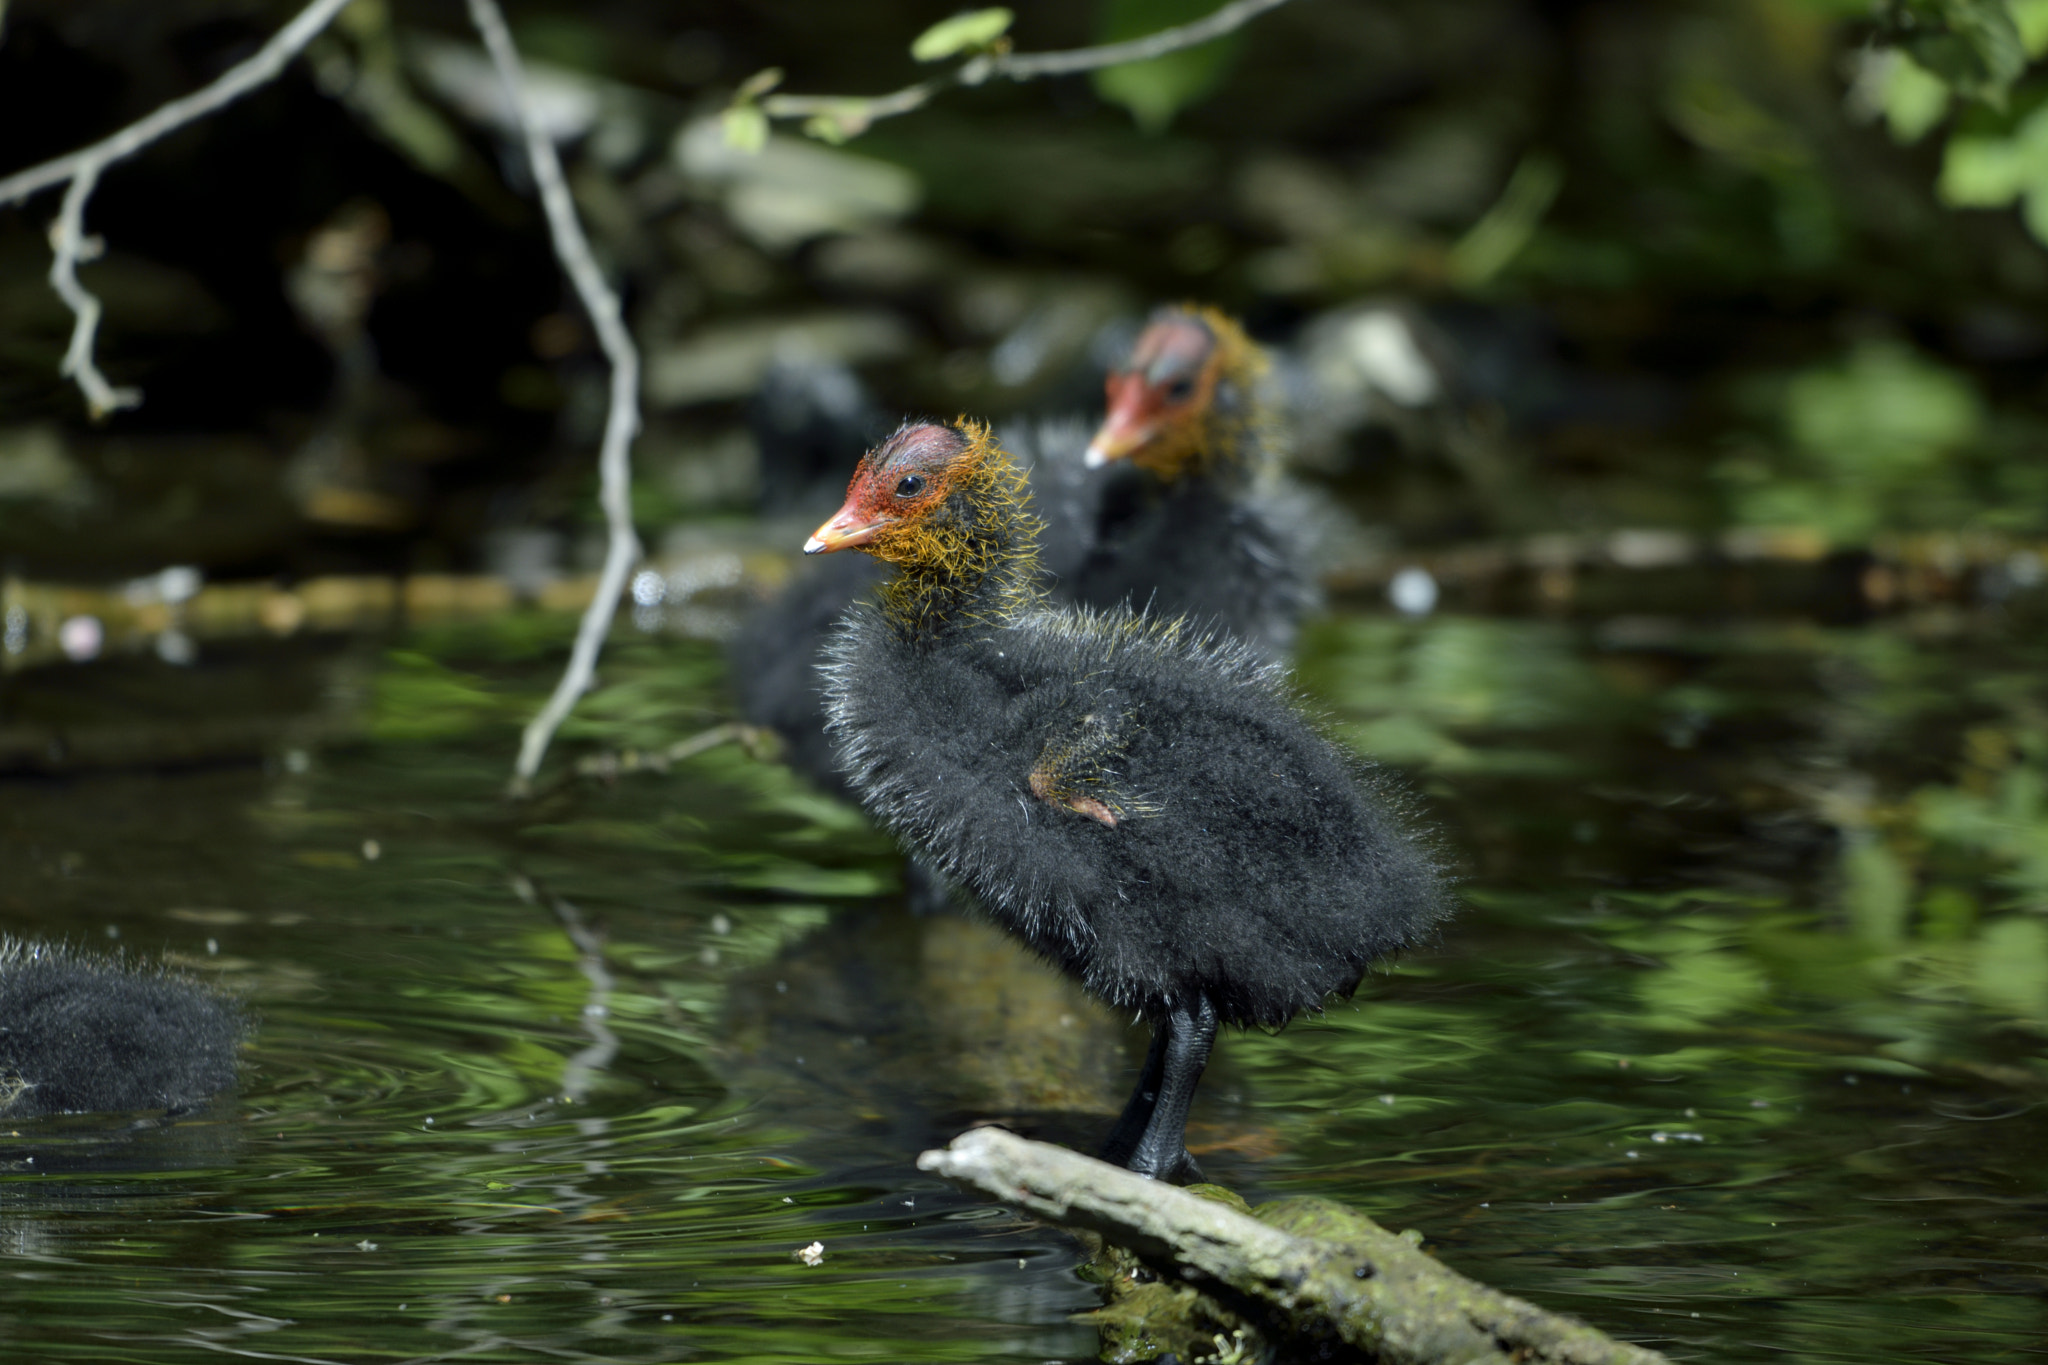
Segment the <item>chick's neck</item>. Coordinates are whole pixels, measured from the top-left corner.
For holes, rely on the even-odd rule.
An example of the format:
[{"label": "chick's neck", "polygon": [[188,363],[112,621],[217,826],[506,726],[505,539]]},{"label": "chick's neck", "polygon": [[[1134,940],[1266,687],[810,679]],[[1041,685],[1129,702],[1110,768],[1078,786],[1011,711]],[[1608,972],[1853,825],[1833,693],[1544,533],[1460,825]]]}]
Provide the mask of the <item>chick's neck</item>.
[{"label": "chick's neck", "polygon": [[1024,474],[984,436],[951,471],[949,494],[941,505],[915,523],[898,530],[872,548],[877,557],[897,565],[898,573],[878,591],[878,601],[885,618],[908,639],[932,640],[962,631],[1005,625],[1042,598],[1037,543],[1041,523],[1028,509]]}]

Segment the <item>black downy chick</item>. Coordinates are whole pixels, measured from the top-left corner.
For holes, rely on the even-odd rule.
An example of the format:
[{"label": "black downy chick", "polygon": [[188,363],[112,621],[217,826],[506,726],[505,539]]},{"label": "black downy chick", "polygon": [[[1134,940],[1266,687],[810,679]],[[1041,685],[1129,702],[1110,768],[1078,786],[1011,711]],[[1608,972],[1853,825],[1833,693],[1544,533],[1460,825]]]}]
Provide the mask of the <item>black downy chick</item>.
[{"label": "black downy chick", "polygon": [[1103,609],[1124,602],[1159,616],[1180,616],[1227,631],[1271,659],[1288,656],[1300,618],[1315,606],[1317,594],[1304,564],[1305,528],[1293,526],[1273,495],[1274,442],[1279,423],[1267,393],[1270,362],[1236,322],[1214,308],[1180,304],[1155,311],[1125,362],[1106,377],[1106,416],[1084,454],[1084,466],[1109,474],[1096,491],[1092,533],[1085,554],[1072,566],[1053,564],[1061,597]]},{"label": "black downy chick", "polygon": [[190,1112],[235,1083],[238,1047],[246,1028],[236,1004],[199,984],[163,970],[90,957],[46,945],[0,938],[0,1116],[12,1119],[59,1113],[160,1111],[172,1115]]},{"label": "black downy chick", "polygon": [[1023,477],[979,424],[906,426],[862,460],[842,509],[806,543],[807,554],[859,547],[896,570],[874,601],[852,607],[828,649],[829,726],[848,779],[874,815],[912,850],[967,886],[999,923],[1111,1005],[1146,1017],[1155,1032],[1144,1072],[1103,1155],[1155,1178],[1190,1178],[1197,1170],[1183,1143],[1186,1116],[1218,1023],[1277,1025],[1355,987],[1370,962],[1428,934],[1449,908],[1431,855],[1397,816],[1371,769],[1318,734],[1288,701],[1280,669],[1240,642],[1121,608],[1104,613],[1049,605],[1041,585]]},{"label": "black downy chick", "polygon": [[[1264,495],[1275,422],[1263,391],[1268,362],[1236,323],[1213,308],[1160,308],[1106,383],[1107,414],[1092,439],[1083,424],[1058,418],[1006,425],[1003,443],[1019,455],[1045,526],[1039,551],[1056,599],[1104,609],[1121,604],[1159,616],[1183,615],[1229,632],[1272,659],[1287,656],[1300,618],[1316,601],[1297,541]],[[848,605],[875,589],[883,575],[869,560],[851,557],[804,572],[746,621],[730,652],[743,718],[778,733],[791,766],[834,795],[852,800],[827,742],[815,668],[832,626]],[[808,506],[825,482],[844,488],[819,468],[836,449],[841,473],[880,435],[877,406],[845,367],[788,362],[773,367],[752,409],[751,421],[763,453],[764,511],[789,508],[792,488]]]}]

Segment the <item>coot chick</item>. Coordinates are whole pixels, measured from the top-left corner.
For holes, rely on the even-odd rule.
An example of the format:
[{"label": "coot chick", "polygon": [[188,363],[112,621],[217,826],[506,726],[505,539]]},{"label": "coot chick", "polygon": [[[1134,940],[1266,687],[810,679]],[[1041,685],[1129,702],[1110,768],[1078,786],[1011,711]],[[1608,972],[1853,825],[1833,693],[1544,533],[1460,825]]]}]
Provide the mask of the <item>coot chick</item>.
[{"label": "coot chick", "polygon": [[1355,988],[1370,962],[1426,934],[1448,909],[1431,855],[1404,826],[1369,768],[1316,733],[1286,698],[1282,672],[1241,642],[1170,619],[1050,605],[1040,580],[1023,476],[980,424],[906,426],[861,460],[842,509],[805,544],[807,554],[859,548],[896,569],[872,602],[852,607],[827,649],[828,722],[844,771],[872,813],[913,850],[971,889],[996,920],[1112,1006],[1142,1015],[1155,1031],[1144,1073],[1103,1154],[1153,1178],[1187,1178],[1197,1171],[1184,1146],[1184,1121],[1218,1023],[1276,1025]]},{"label": "coot chick", "polygon": [[1071,571],[1058,565],[1064,596],[1085,605],[1108,608],[1122,601],[1159,616],[1186,615],[1199,625],[1218,625],[1273,659],[1289,653],[1299,620],[1315,604],[1315,592],[1303,561],[1303,532],[1291,527],[1273,497],[1274,438],[1280,425],[1265,394],[1270,364],[1235,321],[1213,308],[1185,305],[1157,309],[1123,365],[1106,378],[1107,413],[1084,455],[1089,469],[1122,463],[1121,474],[1098,492],[1094,531],[1086,556]]},{"label": "coot chick", "polygon": [[160,1111],[174,1115],[194,1110],[234,1083],[238,1046],[245,1029],[240,1011],[231,1001],[192,981],[163,970],[90,957],[46,945],[0,938],[0,1117],[11,1119],[58,1113]]}]

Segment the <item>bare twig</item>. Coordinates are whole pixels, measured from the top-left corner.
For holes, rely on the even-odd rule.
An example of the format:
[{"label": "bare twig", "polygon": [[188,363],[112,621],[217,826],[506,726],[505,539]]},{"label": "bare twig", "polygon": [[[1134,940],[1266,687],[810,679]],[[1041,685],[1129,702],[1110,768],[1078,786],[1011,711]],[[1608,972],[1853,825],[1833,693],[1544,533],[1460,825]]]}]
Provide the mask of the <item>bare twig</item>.
[{"label": "bare twig", "polygon": [[686,739],[675,742],[662,749],[646,752],[631,750],[590,755],[578,760],[574,768],[577,775],[611,780],[622,775],[643,771],[666,773],[671,766],[728,743],[737,742],[751,752],[758,748],[769,733],[758,727],[738,722],[727,722],[712,726]]},{"label": "bare twig", "polygon": [[95,418],[141,403],[139,390],[111,386],[93,361],[93,343],[102,308],[98,300],[77,281],[76,266],[99,255],[100,244],[83,233],[84,210],[101,173],[111,164],[139,152],[165,136],[204,117],[274,79],[329,24],[350,0],[314,0],[255,54],[197,92],[169,102],[142,119],[89,146],[0,180],[0,206],[22,202],[43,189],[68,182],[69,189],[51,233],[53,260],[49,279],[77,320],[60,372],[76,380]]},{"label": "bare twig", "polygon": [[63,377],[76,379],[95,421],[116,410],[140,405],[142,395],[137,388],[114,388],[95,364],[93,352],[96,331],[102,312],[101,302],[77,280],[76,266],[99,255],[104,246],[99,239],[86,237],[83,231],[83,208],[96,186],[101,166],[88,164],[72,180],[50,234],[53,257],[49,275],[50,284],[76,316],[72,337],[59,370]]},{"label": "bare twig", "polygon": [[639,427],[640,356],[624,324],[618,297],[606,282],[581,227],[554,148],[528,101],[522,64],[495,0],[469,0],[469,13],[507,87],[508,98],[517,115],[558,258],[589,315],[612,368],[609,412],[600,457],[600,500],[608,525],[607,552],[595,595],[580,624],[569,663],[551,698],[524,730],[512,786],[516,795],[525,793],[558,726],[590,684],[597,654],[608,632],[628,576],[641,551],[630,509],[630,451]]},{"label": "bare twig", "polygon": [[0,205],[22,201],[43,189],[75,178],[88,167],[98,170],[139,151],[163,137],[211,113],[275,78],[333,19],[349,0],[314,0],[257,53],[223,74],[207,87],[166,104],[144,118],[87,147],[0,180]]},{"label": "bare twig", "polygon": [[1089,48],[1041,54],[1005,54],[995,59],[996,69],[989,73],[1018,81],[1078,72],[1154,58],[1209,42],[1235,30],[1287,0],[1235,0],[1201,19],[1131,40]]},{"label": "bare twig", "polygon": [[1234,0],[1202,19],[1126,41],[1088,48],[1046,53],[991,52],[975,56],[948,74],[884,95],[871,97],[771,95],[760,100],[760,108],[771,117],[823,116],[841,121],[852,134],[877,121],[917,110],[942,91],[953,86],[975,86],[997,79],[1021,81],[1093,70],[1157,57],[1200,45],[1226,35],[1288,0]]}]

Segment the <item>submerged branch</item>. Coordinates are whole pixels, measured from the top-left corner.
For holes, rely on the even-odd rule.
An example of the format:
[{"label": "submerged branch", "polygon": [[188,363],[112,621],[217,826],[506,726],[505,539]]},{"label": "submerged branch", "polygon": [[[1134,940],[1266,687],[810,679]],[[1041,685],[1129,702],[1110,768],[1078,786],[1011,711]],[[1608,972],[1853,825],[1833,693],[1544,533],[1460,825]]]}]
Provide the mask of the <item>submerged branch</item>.
[{"label": "submerged branch", "polygon": [[600,499],[608,529],[607,551],[595,595],[581,620],[568,665],[551,698],[525,729],[515,766],[514,793],[525,792],[557,728],[592,682],[597,654],[607,635],[628,576],[642,550],[630,516],[630,451],[639,429],[640,356],[623,322],[618,296],[604,279],[580,224],[553,145],[530,104],[522,64],[495,0],[469,0],[469,12],[502,79],[522,130],[528,160],[538,187],[556,254],[591,319],[611,368],[609,411],[600,456]]},{"label": "submerged branch", "polygon": [[1028,1141],[998,1129],[980,1127],[919,1158],[919,1168],[986,1193],[1041,1218],[1094,1232],[1135,1253],[1156,1269],[1224,1298],[1236,1314],[1257,1318],[1268,1335],[1282,1340],[1325,1341],[1334,1336],[1386,1365],[1444,1365],[1452,1361],[1510,1365],[1668,1365],[1666,1358],[1467,1279],[1425,1254],[1413,1238],[1389,1233],[1362,1215],[1316,1200],[1268,1207],[1263,1221],[1220,1203],[1052,1145]]}]

